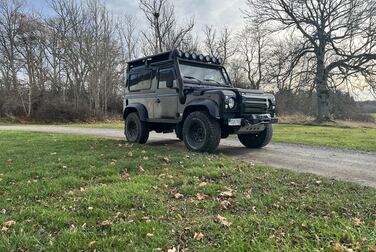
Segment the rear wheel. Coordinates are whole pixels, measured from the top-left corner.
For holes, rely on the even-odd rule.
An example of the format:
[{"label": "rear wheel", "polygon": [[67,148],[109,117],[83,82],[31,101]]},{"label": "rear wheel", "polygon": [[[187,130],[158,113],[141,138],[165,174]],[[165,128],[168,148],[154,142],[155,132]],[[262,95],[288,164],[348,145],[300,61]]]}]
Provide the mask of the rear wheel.
[{"label": "rear wheel", "polygon": [[221,137],[221,128],[219,122],[215,119],[210,116],[205,112],[197,111],[192,113],[188,115],[184,122],[183,129],[183,138],[186,146],[189,150],[201,152],[207,152],[211,153],[215,151],[219,144]]},{"label": "rear wheel", "polygon": [[248,134],[239,134],[238,137],[240,141],[245,147],[250,148],[261,148],[269,144],[272,138],[273,133],[273,129],[271,124],[267,124],[264,130],[264,131],[256,133]]},{"label": "rear wheel", "polygon": [[132,143],[134,143],[145,144],[147,141],[149,137],[149,131],[147,123],[141,121],[137,113],[133,111],[133,113],[128,114],[126,118],[125,119],[125,135],[128,141]]}]

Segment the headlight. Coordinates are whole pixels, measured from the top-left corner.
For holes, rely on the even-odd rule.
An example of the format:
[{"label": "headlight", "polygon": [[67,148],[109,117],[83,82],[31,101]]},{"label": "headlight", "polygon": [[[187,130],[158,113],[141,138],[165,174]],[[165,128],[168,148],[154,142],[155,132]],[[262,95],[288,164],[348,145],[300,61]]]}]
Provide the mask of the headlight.
[{"label": "headlight", "polygon": [[233,98],[226,97],[226,107],[230,109],[233,109],[235,106],[235,99]]}]

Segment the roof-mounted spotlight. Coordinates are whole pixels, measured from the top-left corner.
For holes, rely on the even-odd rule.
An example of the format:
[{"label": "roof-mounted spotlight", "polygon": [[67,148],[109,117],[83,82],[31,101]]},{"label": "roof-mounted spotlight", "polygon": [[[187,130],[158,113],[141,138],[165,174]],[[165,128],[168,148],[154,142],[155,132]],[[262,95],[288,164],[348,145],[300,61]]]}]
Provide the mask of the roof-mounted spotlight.
[{"label": "roof-mounted spotlight", "polygon": [[222,59],[221,57],[217,59],[218,64],[222,65],[224,61],[223,62],[223,57]]},{"label": "roof-mounted spotlight", "polygon": [[218,63],[217,62],[217,58],[213,57],[211,57],[211,62],[214,64]]},{"label": "roof-mounted spotlight", "polygon": [[177,50],[177,54],[179,58],[182,58],[184,55],[182,51],[181,50]]},{"label": "roof-mounted spotlight", "polygon": [[208,54],[206,57],[205,55],[205,61],[207,62],[211,62],[211,58]]},{"label": "roof-mounted spotlight", "polygon": [[196,53],[192,53],[191,56],[193,60],[197,60],[197,54]]},{"label": "roof-mounted spotlight", "polygon": [[201,61],[205,61],[205,56],[202,54],[201,53],[198,57],[199,60]]},{"label": "roof-mounted spotlight", "polygon": [[185,58],[188,59],[192,56],[191,55],[189,52],[186,52],[184,55]]}]

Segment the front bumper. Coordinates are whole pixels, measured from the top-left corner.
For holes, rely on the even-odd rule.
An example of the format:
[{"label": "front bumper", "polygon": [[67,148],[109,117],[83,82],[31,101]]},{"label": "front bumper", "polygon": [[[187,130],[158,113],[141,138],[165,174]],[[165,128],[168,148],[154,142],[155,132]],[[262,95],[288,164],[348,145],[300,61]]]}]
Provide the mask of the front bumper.
[{"label": "front bumper", "polygon": [[267,124],[271,124],[278,123],[278,119],[277,117],[273,117],[269,114],[253,114],[249,116],[244,118],[231,118],[227,119],[227,125],[230,126],[241,126],[241,127],[249,125]]}]

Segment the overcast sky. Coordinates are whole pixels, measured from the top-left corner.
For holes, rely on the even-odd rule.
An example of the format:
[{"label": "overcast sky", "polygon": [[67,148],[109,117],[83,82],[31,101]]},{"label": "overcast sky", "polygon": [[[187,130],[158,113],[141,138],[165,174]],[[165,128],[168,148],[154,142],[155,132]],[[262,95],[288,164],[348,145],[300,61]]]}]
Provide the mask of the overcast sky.
[{"label": "overcast sky", "polygon": [[[196,22],[196,31],[202,31],[206,24],[218,27],[228,26],[228,27],[238,31],[243,24],[244,20],[241,11],[246,8],[246,0],[170,0],[175,6],[175,11],[179,21],[187,20],[192,17],[194,17]],[[113,13],[117,15],[130,14],[138,16],[140,21],[142,21],[142,14],[138,5],[138,0],[102,0]],[[49,14],[50,12],[48,8],[48,0],[27,0],[28,5],[44,13]]]}]

